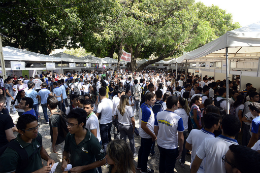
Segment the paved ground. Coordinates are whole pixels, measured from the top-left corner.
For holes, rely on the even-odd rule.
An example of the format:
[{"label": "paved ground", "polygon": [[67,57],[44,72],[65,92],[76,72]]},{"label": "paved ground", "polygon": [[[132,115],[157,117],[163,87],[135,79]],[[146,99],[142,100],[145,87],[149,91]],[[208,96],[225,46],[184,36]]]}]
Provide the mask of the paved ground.
[{"label": "paved ground", "polygon": [[[47,124],[45,124],[45,119],[44,121],[42,110],[40,105],[39,109],[39,113],[41,117],[41,118],[39,121],[41,125],[40,124],[39,133],[42,135],[43,139],[43,145],[46,150],[51,157],[52,158],[56,161],[54,162],[59,162],[59,160],[57,154],[53,153],[51,153],[51,139],[49,129],[49,125]],[[155,152],[156,152],[154,156],[149,156],[148,163],[148,164],[150,167],[150,168],[154,169],[156,173],[159,173],[159,152],[157,147],[155,147]],[[177,161],[176,164],[175,169],[174,171],[178,173],[189,173],[190,171],[189,166],[190,168],[190,155],[186,155],[186,160],[184,169],[183,167],[182,169],[180,165]],[[137,154],[140,147],[140,137],[139,137],[135,135],[135,143]],[[17,113],[15,114],[11,114],[12,117],[14,122],[16,123],[18,118],[18,114]],[[102,171],[103,173],[107,173],[108,171],[108,166],[104,165],[103,167],[102,165]],[[59,164],[56,170],[57,173],[59,173],[61,172],[60,165],[61,164]],[[136,124],[137,128],[139,125],[138,120],[135,121],[137,121]],[[135,160],[135,165],[137,162],[137,157],[133,160]],[[43,161],[43,164],[46,165],[46,163],[47,162]]]}]

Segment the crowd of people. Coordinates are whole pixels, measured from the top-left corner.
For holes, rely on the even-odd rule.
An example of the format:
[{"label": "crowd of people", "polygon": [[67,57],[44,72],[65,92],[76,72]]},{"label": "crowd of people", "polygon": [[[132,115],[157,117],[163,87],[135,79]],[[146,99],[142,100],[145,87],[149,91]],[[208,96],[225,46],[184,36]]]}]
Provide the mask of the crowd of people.
[{"label": "crowd of people", "polygon": [[[206,76],[202,78],[198,75],[160,70],[148,70],[132,73],[125,70],[115,71],[111,69],[102,72],[94,71],[84,71],[61,74],[47,72],[31,77],[25,76],[17,77],[16,75],[0,81],[0,172],[50,172],[55,162],[48,154],[42,144],[43,139],[38,130],[40,123],[39,105],[42,109],[45,123],[50,125],[51,151],[57,154],[61,162],[63,171],[94,173],[102,173],[101,165],[109,164],[109,173],[151,173],[155,171],[148,166],[148,157],[155,155],[155,146],[159,151],[159,173],[173,173],[176,162],[184,168],[186,155],[191,153],[191,160],[190,169],[192,173],[234,173],[254,173],[260,171],[260,142],[259,138],[260,112],[259,94],[249,82],[244,90],[239,88],[239,78],[233,81],[229,81],[229,99],[226,98],[226,81],[215,81],[213,77]],[[140,147],[137,153],[135,146],[135,135],[140,136]],[[20,117],[15,125],[11,116],[17,112]],[[42,159],[47,160],[47,165],[42,165]],[[139,158],[135,167],[133,158]],[[17,137],[13,134],[18,131]]]}]

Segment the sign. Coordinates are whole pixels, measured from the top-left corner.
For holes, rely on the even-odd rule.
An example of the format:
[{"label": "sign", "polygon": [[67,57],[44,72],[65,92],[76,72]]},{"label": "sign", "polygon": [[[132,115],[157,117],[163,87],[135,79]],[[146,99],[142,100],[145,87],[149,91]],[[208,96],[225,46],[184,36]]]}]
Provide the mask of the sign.
[{"label": "sign", "polygon": [[206,62],[206,66],[205,64],[206,69],[209,69],[210,67],[210,62]]},{"label": "sign", "polygon": [[69,67],[73,68],[76,67],[76,63],[69,63]]},{"label": "sign", "polygon": [[86,67],[91,67],[91,64],[90,63],[86,63]]},{"label": "sign", "polygon": [[123,50],[122,49],[123,53],[120,59],[128,62],[131,62],[131,53],[128,53]]},{"label": "sign", "polygon": [[46,63],[46,69],[49,70],[55,70],[55,63]]},{"label": "sign", "polygon": [[25,70],[25,62],[11,61],[11,70]]}]

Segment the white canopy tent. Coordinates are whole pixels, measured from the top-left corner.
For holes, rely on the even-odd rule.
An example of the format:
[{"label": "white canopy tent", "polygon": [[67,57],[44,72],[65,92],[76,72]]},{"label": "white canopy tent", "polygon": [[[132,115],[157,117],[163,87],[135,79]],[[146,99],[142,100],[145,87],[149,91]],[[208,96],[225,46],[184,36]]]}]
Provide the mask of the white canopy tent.
[{"label": "white canopy tent", "polygon": [[[201,47],[178,58],[177,61],[179,63],[183,62],[184,60],[193,61],[213,61],[226,60],[226,83],[227,87],[226,94],[227,100],[229,96],[229,77],[228,79],[229,71],[229,59],[259,59],[260,55],[260,22],[258,22],[232,31],[229,31],[225,34],[217,39]],[[229,105],[227,101],[227,112],[229,112]],[[257,72],[259,74],[259,67]]]}]

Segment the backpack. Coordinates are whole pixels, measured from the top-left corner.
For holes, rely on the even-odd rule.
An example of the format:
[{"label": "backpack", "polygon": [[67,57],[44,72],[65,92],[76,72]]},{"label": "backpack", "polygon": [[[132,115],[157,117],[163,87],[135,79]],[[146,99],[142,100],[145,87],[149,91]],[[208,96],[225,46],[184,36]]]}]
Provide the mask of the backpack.
[{"label": "backpack", "polygon": [[79,94],[80,92],[79,88],[78,87],[78,83],[74,83],[74,90],[73,88],[74,94]]},{"label": "backpack", "polygon": [[140,99],[141,95],[141,89],[140,85],[137,84],[135,87],[134,99],[136,100],[140,100],[141,98]]},{"label": "backpack", "polygon": [[214,98],[214,103],[216,107],[220,108],[220,104],[223,103],[221,102],[227,99],[223,98],[222,99],[218,101],[215,99]]},{"label": "backpack", "polygon": [[236,116],[236,106],[235,108],[233,103],[230,107],[230,115],[232,115]]},{"label": "backpack", "polygon": [[[37,148],[29,158],[28,154],[25,149],[20,146],[19,142],[15,139],[14,139],[9,142],[9,143],[4,146],[0,148],[0,156],[2,155],[7,148],[9,148],[17,152],[19,156],[19,159],[15,173],[23,173],[24,169],[26,169],[28,167],[29,161],[34,155],[38,153],[38,151],[40,151]],[[42,143],[42,138],[38,135],[36,138],[36,139],[40,144],[40,145],[39,149],[41,149]]]},{"label": "backpack", "polygon": [[126,90],[130,90],[130,82],[127,82],[127,80],[124,86],[126,92]]}]

